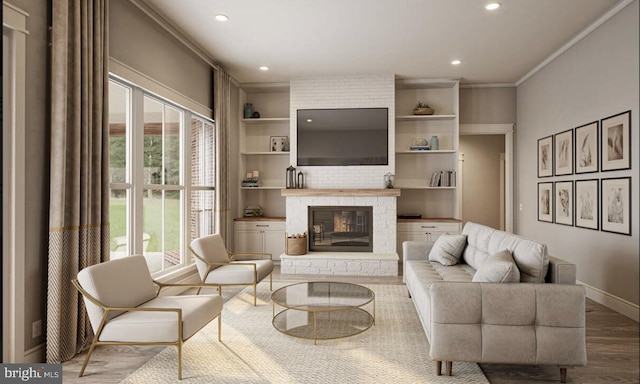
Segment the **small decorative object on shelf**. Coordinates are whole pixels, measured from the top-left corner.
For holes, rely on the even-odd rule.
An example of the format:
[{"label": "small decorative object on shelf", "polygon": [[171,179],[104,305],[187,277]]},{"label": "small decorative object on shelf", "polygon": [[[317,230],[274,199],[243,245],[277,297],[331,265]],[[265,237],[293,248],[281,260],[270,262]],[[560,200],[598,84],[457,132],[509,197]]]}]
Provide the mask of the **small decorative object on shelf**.
[{"label": "small decorative object on shelf", "polygon": [[303,234],[299,234],[289,235],[285,232],[285,254],[290,255],[303,255],[307,253],[307,234],[305,231]]},{"label": "small decorative object on shelf", "polygon": [[394,174],[393,174],[389,172],[388,173],[384,175],[384,178],[385,188],[390,189],[394,188]]},{"label": "small decorative object on shelf", "polygon": [[303,189],[304,187],[304,175],[300,170],[297,175],[297,183],[296,187],[299,189]]},{"label": "small decorative object on shelf", "polygon": [[430,146],[431,150],[438,150],[439,148],[439,141],[438,137],[434,135],[434,136],[431,137],[430,142]]},{"label": "small decorative object on shelf", "polygon": [[251,118],[253,114],[253,104],[251,103],[245,103],[243,113],[243,117],[246,119]]},{"label": "small decorative object on shelf", "polygon": [[413,151],[422,151],[429,150],[429,143],[426,138],[414,138],[412,141],[412,145],[410,146],[410,150]]},{"label": "small decorative object on shelf", "polygon": [[260,118],[260,113],[258,111],[254,111],[251,115],[251,118]]},{"label": "small decorative object on shelf", "polygon": [[262,217],[264,213],[263,212],[263,208],[258,205],[250,205],[245,208],[244,212],[244,216],[247,217]]},{"label": "small decorative object on shelf", "polygon": [[286,169],[286,188],[289,189],[294,189],[297,187],[296,172],[296,168],[291,165]]},{"label": "small decorative object on shelf", "polygon": [[414,109],[413,110],[413,114],[416,115],[430,115],[434,114],[434,109],[430,108],[428,104],[421,102],[423,101],[418,101]]}]

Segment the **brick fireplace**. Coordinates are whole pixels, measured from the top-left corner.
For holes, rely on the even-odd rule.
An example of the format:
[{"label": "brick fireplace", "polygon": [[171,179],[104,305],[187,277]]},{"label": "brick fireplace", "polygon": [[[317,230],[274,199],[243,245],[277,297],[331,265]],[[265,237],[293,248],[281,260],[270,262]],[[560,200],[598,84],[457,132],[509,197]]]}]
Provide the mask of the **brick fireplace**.
[{"label": "brick fireplace", "polygon": [[[304,273],[358,275],[397,275],[398,257],[396,250],[396,223],[397,219],[396,204],[396,199],[400,192],[396,189],[294,189],[281,191],[286,198],[286,231],[290,234],[309,232],[309,207],[371,207],[372,252],[350,252],[343,250],[336,252],[323,251],[317,252],[311,252],[302,256],[281,255],[281,273]],[[313,235],[309,233],[309,240],[313,241]]]}]

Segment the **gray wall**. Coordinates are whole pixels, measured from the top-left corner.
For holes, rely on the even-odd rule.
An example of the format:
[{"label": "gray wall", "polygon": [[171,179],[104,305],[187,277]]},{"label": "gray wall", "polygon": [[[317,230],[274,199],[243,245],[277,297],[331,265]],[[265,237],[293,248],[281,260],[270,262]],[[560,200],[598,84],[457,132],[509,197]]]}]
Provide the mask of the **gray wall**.
[{"label": "gray wall", "polygon": [[500,229],[500,153],[504,151],[505,135],[460,135],[459,148],[460,152],[464,154],[464,170],[462,174],[462,218],[463,222],[471,221]]},{"label": "gray wall", "polygon": [[[516,171],[517,193],[516,202],[522,204],[524,209],[516,218],[520,235],[546,241],[552,254],[576,263],[578,279],[590,287],[589,294],[613,305],[627,306],[625,300],[635,306],[636,314],[639,301],[639,209],[638,198],[639,142],[638,138],[639,104],[639,34],[638,1],[635,1],[518,87],[517,94],[517,166]],[[632,170],[605,172],[537,179],[536,152],[538,139],[592,122],[628,110],[632,110]],[[632,175],[632,236],[628,236],[541,222],[537,221],[537,182],[544,181],[573,180],[616,177]]]},{"label": "gray wall", "polygon": [[460,124],[511,124],[516,122],[516,88],[515,87],[491,87],[469,88],[460,88],[459,103]]},{"label": "gray wall", "polygon": [[24,327],[25,351],[45,342],[44,334],[36,338],[31,338],[32,322],[42,319],[45,331],[46,309],[49,198],[49,160],[50,156],[49,111],[49,86],[47,72],[49,67],[47,41],[49,18],[49,1],[11,0],[12,4],[28,13],[27,24],[28,35],[26,42],[26,104],[27,108],[25,140],[26,144],[24,156],[27,171],[25,175],[26,208],[25,215],[27,241],[25,247],[25,295],[24,302],[25,310]]},{"label": "gray wall", "polygon": [[110,56],[170,88],[200,103],[213,109],[213,71],[209,65],[128,0],[110,0],[109,30],[110,38]]}]

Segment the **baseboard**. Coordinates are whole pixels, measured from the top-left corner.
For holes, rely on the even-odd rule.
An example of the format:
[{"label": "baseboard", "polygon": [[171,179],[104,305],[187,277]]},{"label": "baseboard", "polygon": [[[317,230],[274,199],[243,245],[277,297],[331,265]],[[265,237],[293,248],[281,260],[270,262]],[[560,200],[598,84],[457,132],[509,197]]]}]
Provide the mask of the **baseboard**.
[{"label": "baseboard", "polygon": [[639,306],[618,297],[579,281],[576,282],[586,288],[587,296],[590,299],[630,318],[637,322],[640,322]]},{"label": "baseboard", "polygon": [[23,363],[41,363],[46,361],[45,346],[45,342],[25,351]]}]

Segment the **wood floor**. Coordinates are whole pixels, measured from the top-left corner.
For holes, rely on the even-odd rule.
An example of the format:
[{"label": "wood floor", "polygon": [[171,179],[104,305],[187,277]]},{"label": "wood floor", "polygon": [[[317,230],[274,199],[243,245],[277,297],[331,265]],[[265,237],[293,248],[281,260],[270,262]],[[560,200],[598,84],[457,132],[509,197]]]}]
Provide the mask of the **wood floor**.
[{"label": "wood floor", "polygon": [[[567,383],[609,384],[616,383],[640,383],[640,360],[639,323],[634,321],[587,298],[586,314],[587,328],[587,366],[567,370]],[[95,350],[83,377],[78,379],[78,373],[86,356],[86,352],[63,364],[64,384],[103,384],[118,383],[162,350],[163,347],[116,346],[101,346]],[[557,367],[549,366],[531,366],[492,364],[482,364],[481,368],[492,384],[539,383],[559,383],[559,371]],[[325,276],[301,275],[281,275],[277,266],[273,276],[274,282],[279,281],[334,280],[348,281],[364,284],[402,284],[401,277],[344,277],[334,278]],[[222,293],[225,301],[233,297],[242,288],[225,288]],[[452,368],[455,376],[455,362]]]}]

